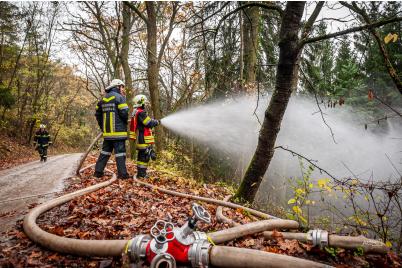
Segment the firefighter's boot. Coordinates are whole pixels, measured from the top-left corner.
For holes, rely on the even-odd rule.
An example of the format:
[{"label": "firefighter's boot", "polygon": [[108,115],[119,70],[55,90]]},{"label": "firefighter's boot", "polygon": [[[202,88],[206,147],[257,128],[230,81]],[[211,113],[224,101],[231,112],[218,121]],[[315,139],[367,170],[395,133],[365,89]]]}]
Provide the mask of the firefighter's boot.
[{"label": "firefighter's boot", "polygon": [[143,168],[139,167],[137,171],[137,178],[145,178],[149,177],[147,175],[147,168]]},{"label": "firefighter's boot", "polygon": [[118,178],[122,179],[126,179],[130,178],[130,177],[127,171],[126,164],[126,158],[125,141],[116,141],[114,146],[115,152],[115,156],[118,174]]},{"label": "firefighter's boot", "polygon": [[112,153],[113,149],[113,141],[105,140],[104,140],[102,149],[100,153],[99,157],[96,163],[95,168],[94,176],[98,178],[102,177],[104,173],[104,169]]}]

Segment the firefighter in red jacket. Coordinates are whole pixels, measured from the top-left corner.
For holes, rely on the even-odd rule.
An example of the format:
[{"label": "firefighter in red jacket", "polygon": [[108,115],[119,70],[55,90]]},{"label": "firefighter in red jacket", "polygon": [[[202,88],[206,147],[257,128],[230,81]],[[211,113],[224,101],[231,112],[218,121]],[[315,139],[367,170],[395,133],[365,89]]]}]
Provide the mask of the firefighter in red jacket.
[{"label": "firefighter in red jacket", "polygon": [[148,101],[146,95],[138,95],[134,97],[133,103],[134,110],[131,118],[130,127],[130,132],[129,136],[130,140],[136,140],[136,148],[138,152],[137,159],[137,178],[145,178],[147,175],[147,171],[148,163],[150,159],[155,160],[156,156],[153,146],[155,139],[152,132],[152,128],[160,124],[159,120],[151,119],[147,114],[145,109],[145,105]]}]

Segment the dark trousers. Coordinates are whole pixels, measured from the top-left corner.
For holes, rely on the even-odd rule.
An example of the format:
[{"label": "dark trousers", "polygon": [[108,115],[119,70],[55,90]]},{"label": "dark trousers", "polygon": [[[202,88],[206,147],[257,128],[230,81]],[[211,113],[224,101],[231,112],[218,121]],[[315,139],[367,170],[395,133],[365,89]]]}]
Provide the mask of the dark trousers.
[{"label": "dark trousers", "polygon": [[42,145],[38,145],[38,148],[37,149],[41,158],[41,162],[42,160],[45,161],[47,160],[47,152],[48,146],[46,145],[47,146]]},{"label": "dark trousers", "polygon": [[115,156],[116,160],[118,175],[119,178],[128,178],[128,175],[126,167],[126,155],[125,140],[104,140],[103,143],[102,150],[96,163],[95,168],[95,173],[101,175],[99,174],[103,174],[106,165],[112,153],[113,149],[114,149]]},{"label": "dark trousers", "polygon": [[142,150],[138,150],[137,159],[137,177],[142,178],[146,177],[147,169],[150,158],[145,149],[140,149]]}]

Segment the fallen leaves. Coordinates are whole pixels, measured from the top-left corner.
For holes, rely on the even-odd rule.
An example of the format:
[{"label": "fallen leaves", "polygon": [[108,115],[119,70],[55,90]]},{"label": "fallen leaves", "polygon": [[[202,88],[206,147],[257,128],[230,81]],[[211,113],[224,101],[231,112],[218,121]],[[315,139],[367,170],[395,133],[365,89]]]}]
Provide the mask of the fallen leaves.
[{"label": "fallen leaves", "polygon": [[0,170],[11,168],[18,165],[32,161],[35,159],[38,159],[37,153],[33,147],[28,146],[19,144],[21,143],[17,138],[8,136],[1,133],[0,138],[1,142],[0,147]]},{"label": "fallen leaves", "polygon": [[[164,194],[158,191],[152,191],[135,183],[131,180],[119,180],[107,187],[87,195],[79,197],[49,211],[38,219],[38,223],[43,229],[56,235],[79,239],[128,239],[138,234],[148,233],[153,224],[159,219],[170,220],[177,226],[182,226],[191,214],[191,205],[193,201],[185,198]],[[35,244],[26,237],[22,230],[22,225],[20,221],[14,230],[5,235],[8,241],[0,243],[0,266],[22,267],[29,266],[52,267],[57,266],[66,267],[122,267],[121,258],[88,258],[61,254],[49,251]],[[293,240],[285,240],[281,232],[273,231],[273,239],[266,241],[260,233],[226,243],[226,245],[248,248],[270,252],[308,258],[334,265],[343,265],[347,262],[360,264],[367,263],[381,263],[381,267],[386,267],[391,263],[394,267],[399,261],[398,257],[392,256],[367,260],[362,257],[354,260],[353,252],[346,251],[342,253],[342,259],[333,259],[325,252],[321,251],[316,247]],[[168,175],[155,171],[151,171],[147,182],[169,189],[184,193],[211,197],[222,200],[229,192],[224,187],[210,184],[201,184],[173,174]],[[93,170],[86,170],[80,180],[68,179],[65,193],[75,191],[111,178],[106,176],[98,180],[92,177]],[[229,228],[224,224],[217,223],[215,218],[216,206],[200,202],[212,214],[211,224],[200,223],[200,230],[206,232]],[[225,215],[236,222],[244,224],[250,222],[251,218],[241,209],[236,210],[224,208]],[[134,173],[135,167],[129,163],[128,168],[130,173]],[[90,157],[85,165],[93,163],[96,159]],[[115,165],[111,165],[109,169],[116,170]]]}]

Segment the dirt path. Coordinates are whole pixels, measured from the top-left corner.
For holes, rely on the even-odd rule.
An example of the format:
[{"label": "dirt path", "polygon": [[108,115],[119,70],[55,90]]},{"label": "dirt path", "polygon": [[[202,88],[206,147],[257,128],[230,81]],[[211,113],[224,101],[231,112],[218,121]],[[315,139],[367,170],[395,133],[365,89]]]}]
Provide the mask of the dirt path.
[{"label": "dirt path", "polygon": [[63,188],[63,183],[64,179],[72,175],[79,160],[81,154],[77,153],[75,154],[69,154],[53,156],[49,157],[46,163],[39,162],[39,160],[0,172],[0,238],[2,233],[13,227],[16,221],[22,218],[24,214],[28,211],[30,205],[36,203],[52,198],[55,194],[33,197],[31,196],[45,194],[50,192],[61,191]]}]

